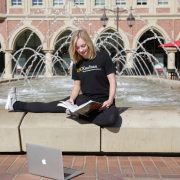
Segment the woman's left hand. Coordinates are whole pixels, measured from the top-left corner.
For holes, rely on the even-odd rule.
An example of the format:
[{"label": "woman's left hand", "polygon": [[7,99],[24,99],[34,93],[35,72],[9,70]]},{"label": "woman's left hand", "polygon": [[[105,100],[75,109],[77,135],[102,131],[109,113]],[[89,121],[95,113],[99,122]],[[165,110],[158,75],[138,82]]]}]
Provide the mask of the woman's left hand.
[{"label": "woman's left hand", "polygon": [[109,90],[109,95],[108,100],[104,101],[104,102],[101,109],[105,109],[110,107],[113,103],[114,97],[115,97],[116,89],[116,78],[114,73],[110,73],[112,74],[107,75],[108,80],[110,85]]},{"label": "woman's left hand", "polygon": [[102,109],[108,108],[112,105],[113,101],[111,100],[107,100],[106,102],[105,100],[101,108]]}]

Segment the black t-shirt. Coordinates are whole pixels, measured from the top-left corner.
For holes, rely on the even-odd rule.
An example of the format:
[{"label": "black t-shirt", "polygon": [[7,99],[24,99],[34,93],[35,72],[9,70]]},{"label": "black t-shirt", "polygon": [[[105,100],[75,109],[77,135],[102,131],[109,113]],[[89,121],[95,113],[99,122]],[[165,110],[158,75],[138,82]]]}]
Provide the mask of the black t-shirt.
[{"label": "black t-shirt", "polygon": [[73,65],[72,75],[72,79],[75,80],[80,80],[81,82],[81,90],[83,95],[87,96],[91,99],[96,101],[103,102],[108,99],[109,95],[109,82],[106,76],[112,73],[115,73],[115,68],[113,63],[111,59],[108,54],[100,52],[97,52],[97,54],[95,58],[91,60],[85,59],[82,60],[76,64]]}]

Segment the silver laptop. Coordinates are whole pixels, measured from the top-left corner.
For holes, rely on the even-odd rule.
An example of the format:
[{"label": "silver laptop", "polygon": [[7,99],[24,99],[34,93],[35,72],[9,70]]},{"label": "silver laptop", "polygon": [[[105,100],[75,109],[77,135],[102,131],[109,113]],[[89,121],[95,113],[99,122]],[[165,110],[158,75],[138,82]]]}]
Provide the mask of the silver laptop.
[{"label": "silver laptop", "polygon": [[63,167],[63,162],[62,153],[60,150],[52,148],[39,145],[31,144],[26,144],[27,155],[28,165],[28,169],[29,173],[36,175],[42,176],[44,177],[48,177],[53,179],[64,180],[72,179],[72,178],[77,176],[83,174],[83,172],[79,170],[77,170],[70,168]]}]

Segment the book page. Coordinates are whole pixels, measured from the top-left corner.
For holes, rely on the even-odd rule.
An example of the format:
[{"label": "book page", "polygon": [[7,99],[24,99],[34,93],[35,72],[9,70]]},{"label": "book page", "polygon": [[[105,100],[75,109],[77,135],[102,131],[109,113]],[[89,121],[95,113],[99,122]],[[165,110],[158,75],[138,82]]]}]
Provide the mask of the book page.
[{"label": "book page", "polygon": [[73,112],[73,111],[77,110],[78,106],[75,104],[73,104],[68,101],[60,101],[60,104],[59,102],[57,106],[60,106],[68,109]]},{"label": "book page", "polygon": [[73,114],[74,113],[85,115],[91,112],[91,111],[98,110],[102,105],[101,103],[90,100],[90,101],[87,102],[79,106],[75,104],[73,104],[68,101],[60,101],[60,103],[58,103],[58,106],[60,106],[70,110]]},{"label": "book page", "polygon": [[84,115],[85,115],[95,110],[97,110],[101,108],[102,104],[98,102],[95,102],[90,100],[90,101],[87,102],[87,103],[80,105],[76,111],[76,113],[78,113]]}]

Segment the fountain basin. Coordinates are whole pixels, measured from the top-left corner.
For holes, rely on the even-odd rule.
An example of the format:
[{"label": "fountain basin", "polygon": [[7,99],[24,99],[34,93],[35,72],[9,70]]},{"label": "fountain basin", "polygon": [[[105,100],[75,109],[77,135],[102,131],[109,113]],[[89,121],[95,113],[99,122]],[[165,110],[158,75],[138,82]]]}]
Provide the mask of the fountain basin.
[{"label": "fountain basin", "polygon": [[[19,99],[26,101],[47,101],[60,99],[69,95],[72,87],[72,80],[68,77],[59,77],[47,79],[19,80],[1,83],[0,91],[1,101],[0,132],[3,142],[0,147],[0,152],[13,152],[26,151],[25,146],[26,143],[35,143],[49,146],[59,148],[66,152],[116,152],[160,153],[158,152],[169,153],[178,153],[180,150],[179,136],[180,136],[180,81],[175,81],[155,78],[151,76],[152,77],[117,77],[117,104],[120,108],[120,118],[116,125],[112,127],[104,128],[99,127],[81,120],[72,120],[64,114],[56,113],[18,113],[12,112],[8,113],[4,108],[5,101],[9,90],[12,86],[17,86]],[[10,142],[14,142],[13,146],[9,146]],[[79,137],[84,137],[79,141]],[[12,125],[14,134],[12,134]],[[92,133],[94,136],[88,136]],[[16,136],[16,142],[13,137]]]},{"label": "fountain basin", "polygon": [[[154,107],[144,107],[142,108],[120,108],[120,120],[112,127],[106,127],[102,128],[93,124],[90,124],[82,120],[72,120],[64,113],[26,113],[8,112],[5,110],[1,110],[0,123],[0,134],[3,140],[0,146],[0,152],[15,152],[26,151],[26,143],[40,144],[56,148],[60,148],[63,152],[86,152],[93,153],[91,152],[124,153],[132,152],[135,153],[180,153],[180,143],[179,139],[180,135],[180,107]],[[16,136],[12,137],[12,126],[14,127],[13,132]],[[7,124],[12,122],[11,127]],[[17,137],[16,142],[14,137]]]},{"label": "fountain basin", "polygon": [[[158,78],[151,76],[142,77],[138,76],[129,77],[125,76],[117,76],[117,91],[116,100],[117,106],[124,107],[163,107],[176,106],[180,106],[180,81],[171,80]],[[21,80],[18,79],[10,82],[5,82],[0,84],[0,108],[4,107],[7,97],[9,89],[13,86],[17,86],[17,91],[18,99],[24,101],[39,101],[46,102],[61,99],[65,97],[70,95],[72,86],[72,81],[70,76],[61,76],[63,77],[45,78],[47,79],[41,78]]]}]

